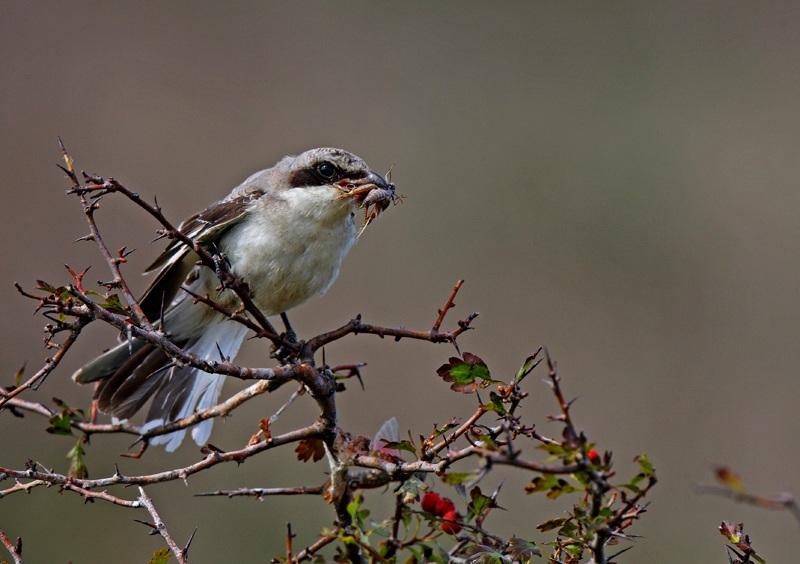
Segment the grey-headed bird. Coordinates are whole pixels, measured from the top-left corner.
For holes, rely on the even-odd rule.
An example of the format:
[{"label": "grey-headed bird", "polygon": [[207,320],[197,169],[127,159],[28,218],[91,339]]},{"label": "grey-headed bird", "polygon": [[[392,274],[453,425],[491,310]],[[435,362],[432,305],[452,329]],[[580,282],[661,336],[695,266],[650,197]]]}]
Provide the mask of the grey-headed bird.
[{"label": "grey-headed bird", "polygon": [[[366,207],[365,222],[370,221],[394,199],[394,186],[370,169],[362,159],[342,149],[320,148],[282,159],[273,167],[253,174],[226,197],[181,223],[179,230],[225,260],[231,274],[247,282],[253,303],[267,316],[281,314],[314,296],[326,292],[337,276],[342,260],[357,238],[356,209]],[[225,376],[206,373],[198,369],[175,364],[159,347],[137,339],[121,343],[77,371],[72,377],[78,383],[100,382],[95,395],[100,410],[120,419],[129,419],[151,399],[143,431],[172,422],[217,404]],[[174,240],[146,272],[161,270],[139,303],[150,321],[157,322],[174,343],[200,358],[219,359],[219,352],[233,359],[248,329],[192,298],[181,286],[198,295],[214,296],[220,279],[213,269],[197,265],[197,255],[183,243]],[[186,429],[151,438],[151,444],[164,444],[167,451],[173,451],[182,443]],[[200,445],[207,443],[212,426],[211,418],[191,428],[192,438]],[[226,289],[214,298],[221,305],[234,311],[241,303],[234,292]],[[374,207],[368,218],[369,205]]]}]

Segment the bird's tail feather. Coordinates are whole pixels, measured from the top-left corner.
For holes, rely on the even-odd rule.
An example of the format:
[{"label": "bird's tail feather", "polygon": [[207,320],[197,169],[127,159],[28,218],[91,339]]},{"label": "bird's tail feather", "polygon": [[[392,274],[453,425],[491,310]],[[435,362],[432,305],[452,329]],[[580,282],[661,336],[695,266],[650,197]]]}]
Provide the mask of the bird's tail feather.
[{"label": "bird's tail feather", "polygon": [[[172,365],[162,372],[160,388],[156,391],[149,409],[143,431],[151,429],[188,416],[195,412],[215,406],[226,377],[222,375],[210,374],[194,368]],[[188,352],[204,359],[219,359],[218,347],[226,357],[235,357],[247,331],[246,326],[223,319],[219,322],[209,326],[199,338],[184,348]],[[178,448],[186,434],[186,429],[154,437],[150,441],[152,445],[164,444],[166,450],[170,452]],[[213,419],[207,419],[192,428],[192,437],[198,445],[203,445],[208,441],[213,424]]]},{"label": "bird's tail feather", "polygon": [[[226,376],[212,374],[190,367],[177,365],[159,348],[140,340],[123,342],[77,371],[72,379],[80,383],[101,382],[95,394],[100,410],[120,419],[130,418],[153,398],[142,430],[146,431],[177,420],[216,405]],[[186,351],[200,358],[219,361],[219,350],[227,357],[235,357],[247,331],[245,326],[220,317],[207,326],[201,335],[181,343],[176,343]],[[168,452],[176,450],[186,436],[186,429],[151,438],[150,444],[163,444]],[[210,419],[202,422],[192,428],[192,438],[200,445],[207,443],[214,421]]]}]

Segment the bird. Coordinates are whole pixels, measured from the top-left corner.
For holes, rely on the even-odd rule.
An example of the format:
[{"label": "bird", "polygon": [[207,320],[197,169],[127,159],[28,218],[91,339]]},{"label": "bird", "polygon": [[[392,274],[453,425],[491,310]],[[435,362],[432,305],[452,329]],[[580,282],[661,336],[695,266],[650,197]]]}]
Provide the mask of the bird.
[{"label": "bird", "polygon": [[[251,175],[224,198],[180,223],[179,230],[221,259],[230,274],[247,282],[252,301],[266,317],[284,313],[318,294],[324,294],[336,279],[343,259],[360,234],[356,225],[356,211],[363,208],[365,226],[394,199],[394,185],[370,169],[360,157],[339,148],[318,148],[282,158],[276,165]],[[76,371],[71,378],[79,384],[97,383],[94,396],[99,410],[119,420],[128,420],[150,401],[142,433],[216,405],[226,376],[207,373],[197,368],[177,364],[159,347],[136,338],[120,343]],[[235,358],[248,329],[204,304],[195,302],[191,294],[214,296],[221,283],[216,270],[198,264],[198,254],[176,238],[144,273],[159,272],[140,300],[142,310],[178,347],[203,359]],[[150,438],[150,444],[163,445],[168,453],[177,449],[185,438],[187,428]],[[192,427],[191,436],[198,445],[207,444],[214,420],[208,419]],[[232,290],[223,289],[214,300],[229,311],[239,308],[240,300]]]}]

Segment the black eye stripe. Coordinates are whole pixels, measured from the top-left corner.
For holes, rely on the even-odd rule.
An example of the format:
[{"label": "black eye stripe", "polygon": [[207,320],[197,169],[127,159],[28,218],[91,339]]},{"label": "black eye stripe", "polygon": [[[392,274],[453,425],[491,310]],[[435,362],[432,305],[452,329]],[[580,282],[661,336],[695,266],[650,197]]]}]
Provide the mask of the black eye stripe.
[{"label": "black eye stripe", "polygon": [[336,167],[336,173],[331,177],[324,177],[319,170],[321,163],[313,166],[293,171],[290,175],[288,185],[292,188],[324,185],[346,178],[356,181],[369,175],[367,170],[343,170]]}]

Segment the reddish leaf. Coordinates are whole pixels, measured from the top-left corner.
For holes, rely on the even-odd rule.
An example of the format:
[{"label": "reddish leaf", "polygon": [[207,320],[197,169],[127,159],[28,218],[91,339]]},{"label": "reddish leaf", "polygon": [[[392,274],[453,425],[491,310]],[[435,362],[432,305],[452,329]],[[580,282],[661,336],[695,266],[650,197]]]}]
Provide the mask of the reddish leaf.
[{"label": "reddish leaf", "polygon": [[271,438],[270,430],[269,429],[270,423],[269,419],[264,418],[259,421],[259,427],[263,433],[266,440]]},{"label": "reddish leaf", "polygon": [[311,459],[316,462],[323,458],[325,453],[324,444],[320,439],[313,438],[311,439],[305,439],[299,442],[297,447],[295,450],[300,461],[306,462]]},{"label": "reddish leaf", "polygon": [[728,467],[718,466],[714,470],[717,480],[726,486],[737,491],[744,491],[744,484],[742,478]]}]

